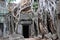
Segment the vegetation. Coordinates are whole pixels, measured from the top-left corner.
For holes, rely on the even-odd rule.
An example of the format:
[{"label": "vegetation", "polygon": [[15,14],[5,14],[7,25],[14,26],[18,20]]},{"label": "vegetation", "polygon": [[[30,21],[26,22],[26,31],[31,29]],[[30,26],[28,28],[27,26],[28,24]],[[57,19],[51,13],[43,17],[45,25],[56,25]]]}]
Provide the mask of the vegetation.
[{"label": "vegetation", "polygon": [[33,5],[33,8],[35,11],[36,12],[38,8],[38,3],[35,1]]}]

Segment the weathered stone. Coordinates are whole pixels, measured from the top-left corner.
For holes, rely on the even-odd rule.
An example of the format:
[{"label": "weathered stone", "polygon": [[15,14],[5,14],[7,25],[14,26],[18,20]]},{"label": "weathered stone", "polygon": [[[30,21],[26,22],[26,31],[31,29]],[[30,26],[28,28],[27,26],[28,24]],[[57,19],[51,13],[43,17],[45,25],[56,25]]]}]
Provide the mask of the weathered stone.
[{"label": "weathered stone", "polygon": [[19,24],[18,26],[17,33],[21,35],[22,35],[22,25]]},{"label": "weathered stone", "polygon": [[53,40],[50,38],[48,39],[46,40]]},{"label": "weathered stone", "polygon": [[44,39],[40,39],[43,40],[48,40],[46,38],[42,38]]},{"label": "weathered stone", "polygon": [[0,29],[0,38],[2,35],[2,31]]},{"label": "weathered stone", "polygon": [[47,38],[51,38],[52,36],[52,34],[50,33],[43,35]]},{"label": "weathered stone", "polygon": [[41,40],[41,38],[37,37],[35,37],[35,40]]},{"label": "weathered stone", "polygon": [[38,35],[38,38],[42,38],[42,35]]},{"label": "weathered stone", "polygon": [[56,39],[57,37],[56,33],[55,35],[54,33],[52,36],[53,39]]},{"label": "weathered stone", "polygon": [[9,40],[24,40],[24,37],[22,35],[14,34],[9,36]]}]

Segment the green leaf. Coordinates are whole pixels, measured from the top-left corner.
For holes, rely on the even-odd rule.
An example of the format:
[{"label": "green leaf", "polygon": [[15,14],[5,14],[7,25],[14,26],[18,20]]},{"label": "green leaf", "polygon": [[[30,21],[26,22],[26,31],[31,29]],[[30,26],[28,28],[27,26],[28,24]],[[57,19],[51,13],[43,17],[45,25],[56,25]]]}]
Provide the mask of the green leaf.
[{"label": "green leaf", "polygon": [[33,7],[34,10],[36,11],[38,8],[38,3],[36,2],[34,2]]}]

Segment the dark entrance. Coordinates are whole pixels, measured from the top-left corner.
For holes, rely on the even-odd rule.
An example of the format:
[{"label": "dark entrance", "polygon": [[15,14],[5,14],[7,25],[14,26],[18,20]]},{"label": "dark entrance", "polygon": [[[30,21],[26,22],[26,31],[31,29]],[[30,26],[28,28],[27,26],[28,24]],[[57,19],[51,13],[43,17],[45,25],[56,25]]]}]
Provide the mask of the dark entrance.
[{"label": "dark entrance", "polygon": [[3,23],[0,23],[0,29],[2,32],[2,36],[3,34],[3,30],[4,26]]},{"label": "dark entrance", "polygon": [[29,25],[23,25],[23,34],[24,38],[29,38]]}]

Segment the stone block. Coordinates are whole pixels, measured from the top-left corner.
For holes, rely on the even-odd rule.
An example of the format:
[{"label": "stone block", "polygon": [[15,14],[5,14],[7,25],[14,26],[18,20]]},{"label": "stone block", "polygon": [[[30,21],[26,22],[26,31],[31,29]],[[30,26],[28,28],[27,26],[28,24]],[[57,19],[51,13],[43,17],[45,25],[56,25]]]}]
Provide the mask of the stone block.
[{"label": "stone block", "polygon": [[52,34],[50,33],[43,35],[47,38],[51,38],[52,36]]},{"label": "stone block", "polygon": [[54,33],[52,36],[53,39],[56,39],[57,37],[56,33],[55,35]]}]

